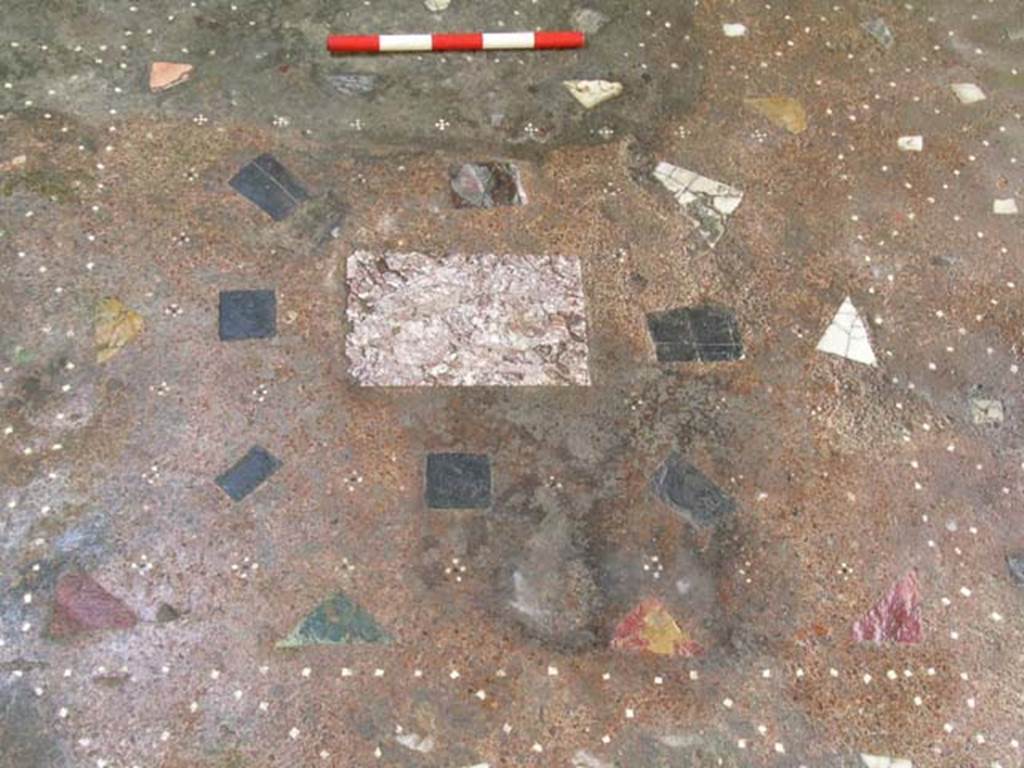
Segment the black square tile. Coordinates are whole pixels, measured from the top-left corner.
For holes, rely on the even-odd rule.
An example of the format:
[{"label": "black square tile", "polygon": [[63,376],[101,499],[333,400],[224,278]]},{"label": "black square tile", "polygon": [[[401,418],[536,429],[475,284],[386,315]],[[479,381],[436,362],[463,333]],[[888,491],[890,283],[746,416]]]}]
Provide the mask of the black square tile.
[{"label": "black square tile", "polygon": [[675,343],[657,343],[655,346],[657,361],[661,362],[691,362],[700,360],[697,347],[692,341],[686,341]]},{"label": "black square tile", "polygon": [[274,290],[234,290],[221,292],[219,300],[219,337],[223,341],[270,338],[276,336],[276,294]]},{"label": "black square tile", "polygon": [[692,342],[692,330],[690,320],[690,310],[686,308],[680,308],[660,312],[648,313],[647,322],[650,335],[655,343],[671,343],[678,342],[684,339]]},{"label": "black square tile", "polygon": [[677,510],[692,524],[700,526],[715,525],[735,510],[735,501],[723,492],[694,466],[686,462],[676,453],[672,453],[659,468],[651,482],[652,491],[663,501]]},{"label": "black square tile", "polygon": [[647,314],[648,329],[655,346],[657,359],[661,362],[717,362],[740,359],[743,355],[742,343],[734,313],[726,308],[710,306],[689,307]]},{"label": "black square tile", "polygon": [[277,222],[288,217],[300,203],[308,199],[308,193],[272,155],[264,154],[242,167],[229,183],[231,187],[262,209]]},{"label": "black square tile", "polygon": [[216,478],[215,482],[236,502],[241,500],[253,491],[282,466],[280,461],[260,446],[253,446],[243,457],[230,468]]},{"label": "black square tile", "polygon": [[426,476],[426,500],[429,507],[443,509],[487,508],[491,502],[491,477],[490,460],[487,455],[459,453],[436,453],[427,455]]}]

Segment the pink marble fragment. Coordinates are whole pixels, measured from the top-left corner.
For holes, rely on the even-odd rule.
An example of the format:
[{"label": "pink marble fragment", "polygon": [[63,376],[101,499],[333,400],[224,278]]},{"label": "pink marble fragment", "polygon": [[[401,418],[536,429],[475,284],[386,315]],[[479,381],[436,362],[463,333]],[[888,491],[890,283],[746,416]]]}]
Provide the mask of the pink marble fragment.
[{"label": "pink marble fragment", "polygon": [[858,642],[893,642],[905,644],[915,644],[922,640],[920,593],[917,580],[916,571],[912,570],[894,583],[886,595],[866,614],[853,625],[853,637]]},{"label": "pink marble fragment", "polygon": [[170,62],[152,62],[150,71],[149,86],[152,93],[168,89],[185,81],[190,77],[194,67],[189,64]]}]

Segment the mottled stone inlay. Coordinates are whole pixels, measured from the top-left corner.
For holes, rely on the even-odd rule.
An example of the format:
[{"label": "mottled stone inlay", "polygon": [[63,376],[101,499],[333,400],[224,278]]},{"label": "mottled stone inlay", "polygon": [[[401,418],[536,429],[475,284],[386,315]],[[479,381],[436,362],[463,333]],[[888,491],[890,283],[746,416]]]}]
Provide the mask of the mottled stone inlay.
[{"label": "mottled stone inlay", "polygon": [[589,385],[585,304],[579,260],[562,256],[474,254],[429,255],[420,253],[373,253],[358,250],[348,258],[348,334],[346,348],[352,376],[366,386]]}]

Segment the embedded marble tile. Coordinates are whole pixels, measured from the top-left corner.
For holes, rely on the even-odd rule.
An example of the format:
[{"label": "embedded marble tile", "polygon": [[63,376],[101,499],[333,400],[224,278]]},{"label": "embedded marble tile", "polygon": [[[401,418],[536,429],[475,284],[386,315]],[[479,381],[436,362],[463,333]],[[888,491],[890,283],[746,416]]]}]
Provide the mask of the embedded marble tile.
[{"label": "embedded marble tile", "polygon": [[346,348],[351,374],[361,386],[520,386],[589,384],[585,304],[579,260],[562,256],[475,254],[373,253],[359,250],[348,257],[348,332]]}]

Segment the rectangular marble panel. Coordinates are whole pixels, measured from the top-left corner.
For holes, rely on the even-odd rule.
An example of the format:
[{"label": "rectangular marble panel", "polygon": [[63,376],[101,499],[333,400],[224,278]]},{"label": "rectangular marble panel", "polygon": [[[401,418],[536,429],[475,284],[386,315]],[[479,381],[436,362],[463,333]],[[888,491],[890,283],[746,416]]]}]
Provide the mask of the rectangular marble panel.
[{"label": "rectangular marble panel", "polygon": [[471,254],[373,253],[359,250],[350,256],[347,263],[349,329],[346,346],[351,372],[358,383],[369,386],[518,386],[589,384],[585,305],[579,260],[562,256]]}]

